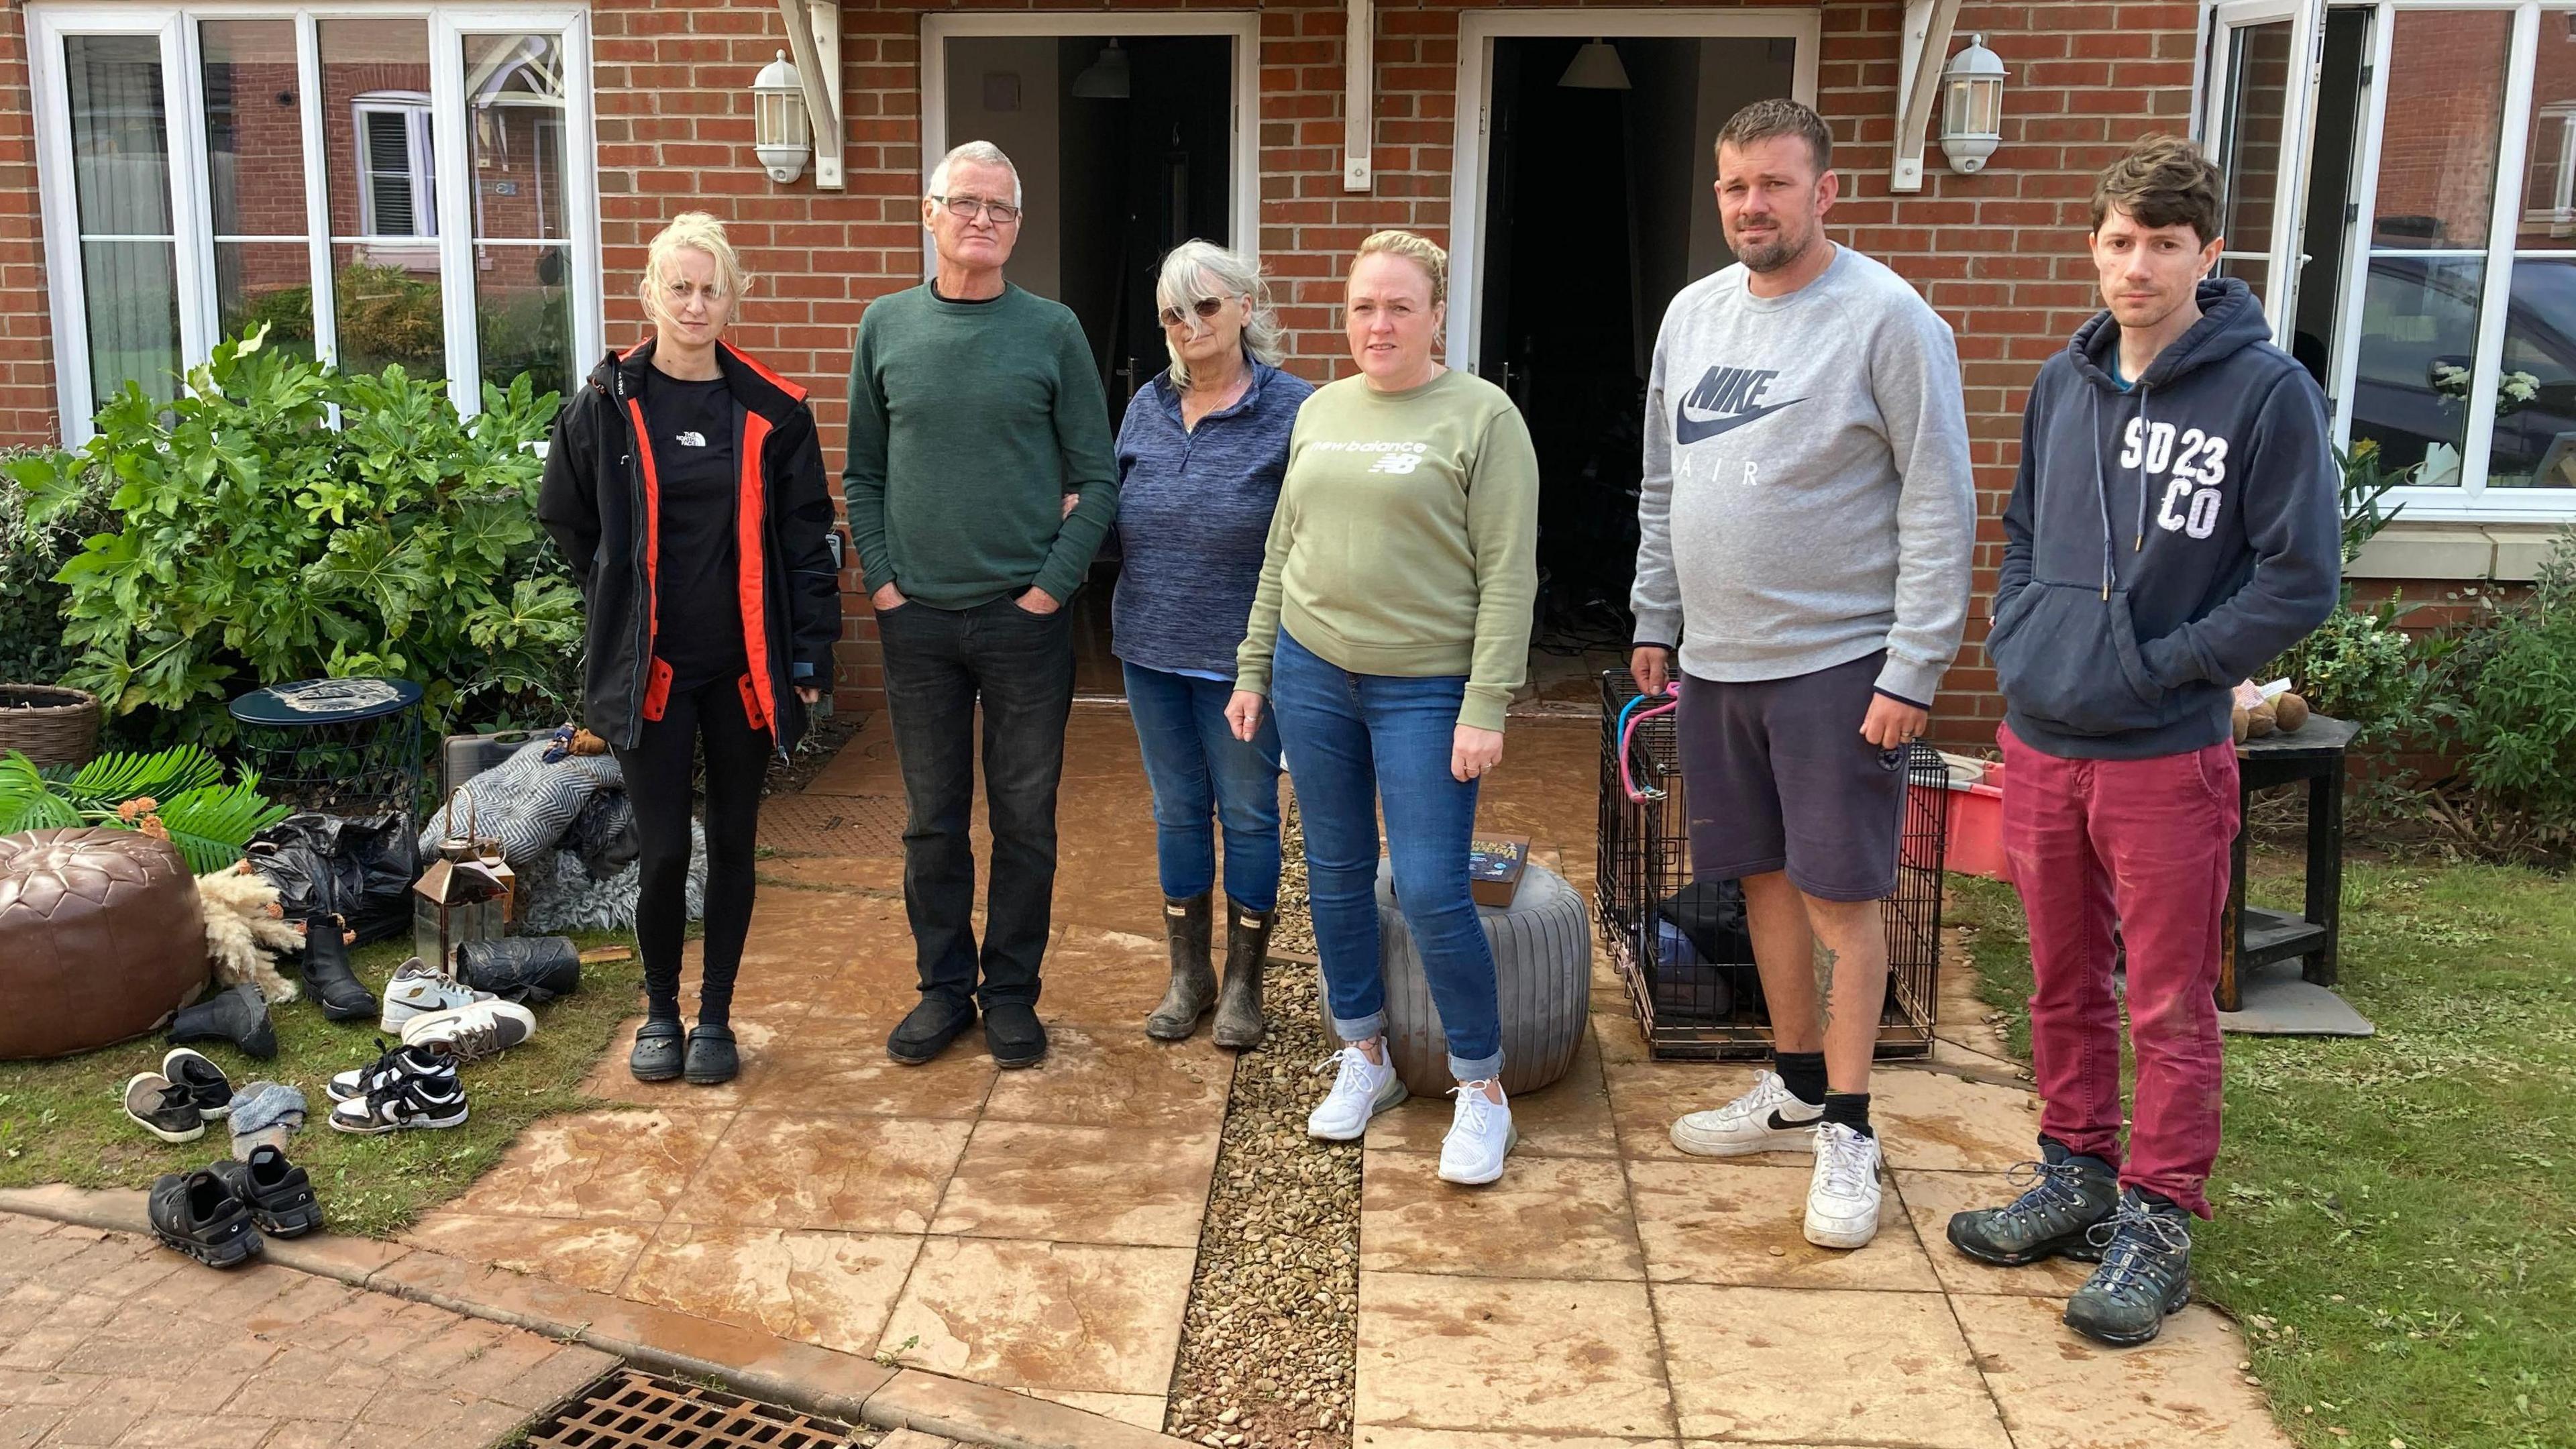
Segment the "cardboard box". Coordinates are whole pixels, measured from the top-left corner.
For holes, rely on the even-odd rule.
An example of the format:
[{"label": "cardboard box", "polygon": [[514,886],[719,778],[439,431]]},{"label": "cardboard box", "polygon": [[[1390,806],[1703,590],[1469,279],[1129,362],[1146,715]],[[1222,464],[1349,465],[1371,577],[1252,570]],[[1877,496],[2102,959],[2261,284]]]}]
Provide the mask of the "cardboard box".
[{"label": "cardboard box", "polygon": [[1518,836],[1472,838],[1469,865],[1472,899],[1480,906],[1507,908],[1512,903],[1528,863],[1531,846],[1531,838]]}]

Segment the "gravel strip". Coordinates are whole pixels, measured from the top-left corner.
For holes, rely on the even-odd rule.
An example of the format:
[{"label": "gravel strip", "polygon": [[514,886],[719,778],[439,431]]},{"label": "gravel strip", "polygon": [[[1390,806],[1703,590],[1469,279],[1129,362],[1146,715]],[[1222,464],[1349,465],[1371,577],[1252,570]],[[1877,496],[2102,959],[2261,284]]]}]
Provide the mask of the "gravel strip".
[{"label": "gravel strip", "polygon": [[[1354,1375],[1361,1152],[1359,1144],[1326,1146],[1305,1136],[1305,1120],[1324,1084],[1309,1069],[1326,1057],[1315,967],[1274,961],[1266,981],[1268,1034],[1263,1047],[1243,1055],[1237,1066],[1172,1388],[1167,1432],[1218,1449],[1342,1449],[1349,1444]],[[1292,808],[1284,823],[1284,873],[1274,951],[1312,954],[1301,838]]]}]

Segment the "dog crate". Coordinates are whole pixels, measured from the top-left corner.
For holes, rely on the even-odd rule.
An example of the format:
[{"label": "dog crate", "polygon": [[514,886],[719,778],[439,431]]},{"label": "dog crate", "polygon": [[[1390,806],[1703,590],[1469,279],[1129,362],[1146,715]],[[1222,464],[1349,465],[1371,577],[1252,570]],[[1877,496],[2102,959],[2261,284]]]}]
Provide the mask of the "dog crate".
[{"label": "dog crate", "polygon": [[[1681,770],[1673,712],[1651,713],[1626,673],[1612,670],[1601,677],[1603,719],[1596,911],[1652,1057],[1681,1059],[1757,1059],[1772,1052],[1770,1023],[1746,930],[1742,892],[1736,882],[1693,882],[1690,871],[1688,784]],[[1942,878],[1947,827],[1948,769],[1937,752],[1920,742],[1907,747],[1905,800],[1897,888],[1882,905],[1891,967],[1875,1053],[1880,1060],[1921,1057],[1930,1054],[1936,1013]]]}]

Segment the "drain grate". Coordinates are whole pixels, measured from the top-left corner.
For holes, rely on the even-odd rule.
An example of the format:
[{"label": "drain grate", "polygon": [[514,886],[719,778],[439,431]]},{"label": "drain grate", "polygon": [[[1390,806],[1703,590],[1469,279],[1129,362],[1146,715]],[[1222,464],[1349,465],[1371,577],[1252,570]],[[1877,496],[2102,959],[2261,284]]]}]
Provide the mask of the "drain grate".
[{"label": "drain grate", "polygon": [[527,1435],[529,1449],[849,1449],[853,1434],[847,1425],[739,1396],[629,1369],[611,1374],[584,1397]]},{"label": "drain grate", "polygon": [[905,814],[903,801],[890,797],[792,794],[773,797],[762,802],[758,838],[760,846],[788,853],[842,856],[901,856]]}]

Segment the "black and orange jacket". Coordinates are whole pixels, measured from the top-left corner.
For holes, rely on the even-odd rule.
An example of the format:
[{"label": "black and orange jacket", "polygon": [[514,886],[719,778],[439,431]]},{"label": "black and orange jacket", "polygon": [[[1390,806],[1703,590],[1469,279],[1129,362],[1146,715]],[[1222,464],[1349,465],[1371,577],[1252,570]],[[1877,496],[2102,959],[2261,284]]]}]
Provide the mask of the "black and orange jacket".
[{"label": "black and orange jacket", "polygon": [[[549,447],[538,507],[538,518],[567,558],[587,601],[584,724],[616,747],[633,748],[645,722],[662,714],[672,673],[653,653],[659,516],[658,469],[642,419],[643,376],[655,346],[651,340],[603,360],[558,419]],[[739,546],[738,588],[749,668],[739,685],[753,725],[767,726],[782,753],[802,736],[807,716],[793,686],[828,687],[842,620],[837,571],[829,540],[833,518],[816,427],[803,390],[739,351],[720,344],[717,358],[735,404],[736,458],[741,460],[735,530]]]}]

